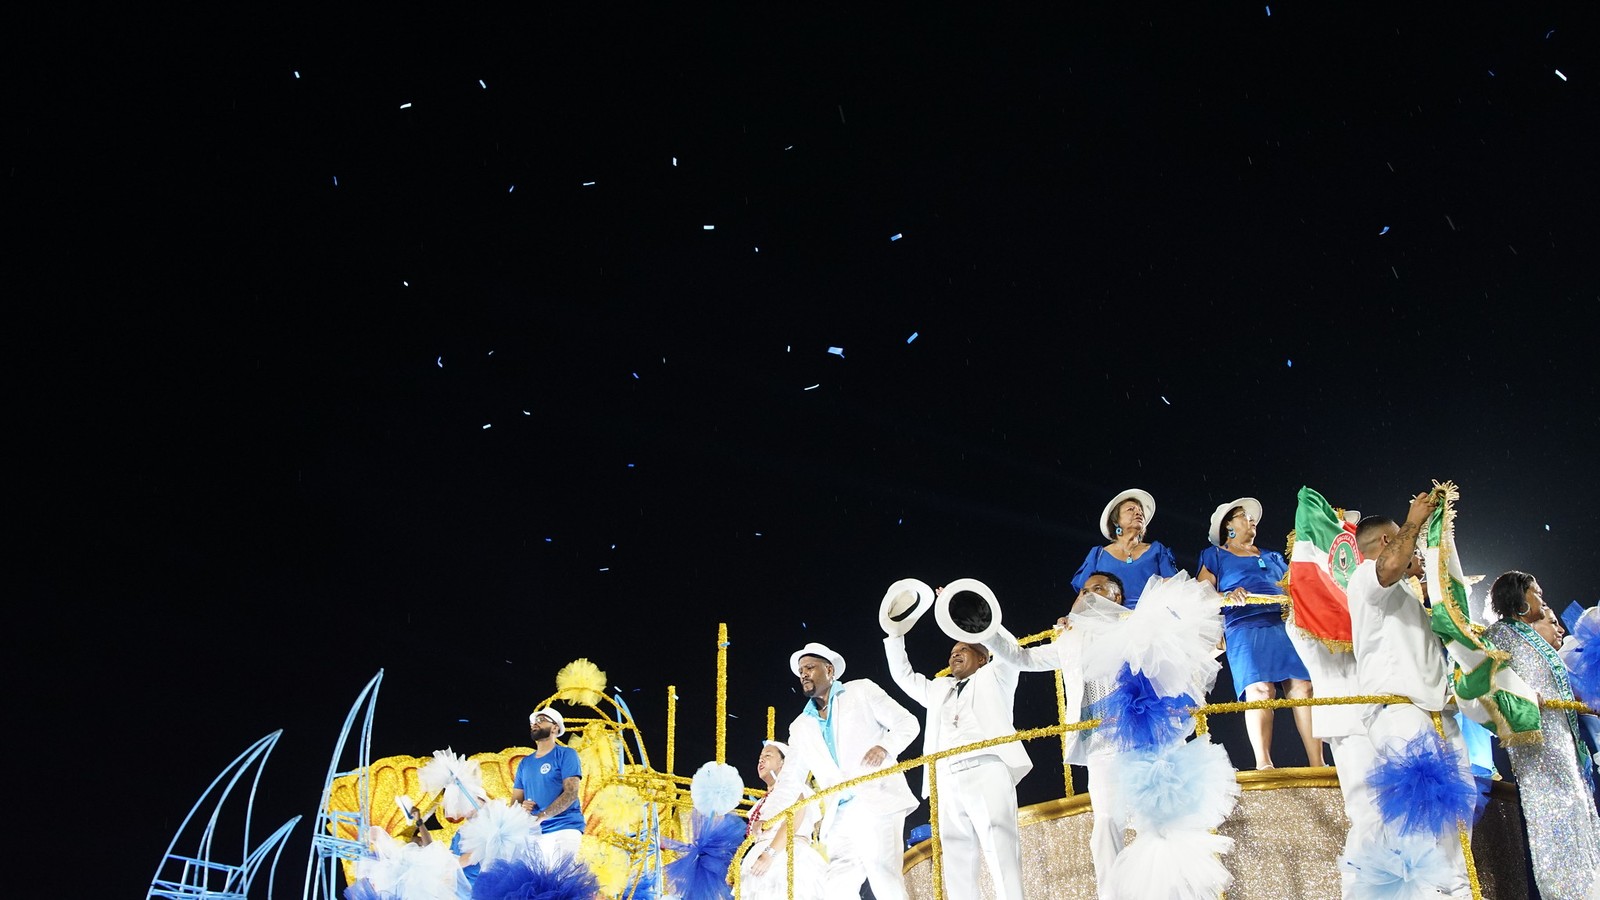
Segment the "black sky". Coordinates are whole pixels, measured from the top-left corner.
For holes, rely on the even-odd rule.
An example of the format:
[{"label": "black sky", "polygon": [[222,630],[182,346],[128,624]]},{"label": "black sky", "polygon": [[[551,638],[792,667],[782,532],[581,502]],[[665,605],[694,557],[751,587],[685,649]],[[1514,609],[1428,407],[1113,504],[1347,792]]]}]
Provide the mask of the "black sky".
[{"label": "black sky", "polygon": [[[1528,568],[1559,601],[1594,602],[1596,391],[1596,21],[1588,4],[1212,4],[952,5],[612,9],[545,6],[447,16],[243,13],[39,26],[7,64],[16,96],[6,142],[12,320],[20,619],[7,631],[29,751],[66,762],[50,802],[130,804],[139,825],[117,840],[114,881],[141,890],[178,820],[217,768],[264,732],[287,729],[263,784],[265,821],[311,812],[339,721],[361,683],[384,666],[375,754],[494,750],[523,741],[525,716],[565,662],[584,655],[608,671],[662,752],[665,685],[679,685],[681,771],[710,756],[716,623],[731,626],[731,760],[749,771],[768,704],[794,715],[787,652],[815,638],[846,653],[853,673],[886,681],[874,608],[894,578],[986,580],[1019,634],[1053,622],[1109,496],[1130,485],[1151,490],[1160,507],[1151,532],[1192,568],[1212,506],[1248,494],[1265,503],[1262,545],[1280,550],[1302,483],[1342,506],[1394,514],[1434,477],[1461,484],[1460,548],[1471,572]],[[1051,722],[1054,698],[1045,679],[1022,685],[1019,725]],[[936,669],[949,643],[927,622],[911,636],[913,657]],[[1023,801],[1058,790],[1047,747]],[[110,784],[89,777],[80,760],[112,765]],[[299,879],[303,826],[284,866]]]}]

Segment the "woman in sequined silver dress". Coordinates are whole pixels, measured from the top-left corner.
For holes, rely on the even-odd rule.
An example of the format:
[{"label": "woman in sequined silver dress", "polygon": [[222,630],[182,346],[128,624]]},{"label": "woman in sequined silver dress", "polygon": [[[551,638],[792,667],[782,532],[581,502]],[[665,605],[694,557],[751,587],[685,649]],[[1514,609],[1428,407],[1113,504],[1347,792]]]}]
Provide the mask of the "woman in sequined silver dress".
[{"label": "woman in sequined silver dress", "polygon": [[[1594,804],[1588,751],[1580,738],[1576,714],[1561,710],[1543,709],[1539,742],[1507,748],[1519,789],[1535,877],[1540,894],[1547,900],[1584,900],[1600,896],[1600,818]],[[1490,589],[1490,603],[1500,618],[1484,634],[1499,649],[1510,653],[1510,666],[1542,699],[1574,699],[1565,670],[1557,653],[1562,639],[1552,616],[1546,615],[1540,586],[1530,574],[1514,571],[1501,574]]]}]

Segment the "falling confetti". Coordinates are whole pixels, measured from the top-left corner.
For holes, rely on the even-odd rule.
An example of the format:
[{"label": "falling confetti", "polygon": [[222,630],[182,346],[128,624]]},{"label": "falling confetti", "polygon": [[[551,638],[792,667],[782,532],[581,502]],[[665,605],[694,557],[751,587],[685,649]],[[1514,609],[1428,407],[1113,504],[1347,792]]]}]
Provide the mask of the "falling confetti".
[{"label": "falling confetti", "polygon": [[803,389],[806,391],[810,391],[819,388],[821,384],[814,384],[810,386]]},{"label": "falling confetti", "polygon": [[1390,227],[1385,225],[1379,233],[1380,236],[1386,234],[1390,231]]},{"label": "falling confetti", "polygon": [[601,572],[606,572],[610,571],[610,567],[602,567],[597,570]]},{"label": "falling confetti", "polygon": [[703,231],[711,231],[715,230],[715,225],[702,225]]},{"label": "falling confetti", "polygon": [[412,103],[408,102],[400,105],[399,109],[407,109],[412,107]]},{"label": "falling confetti", "polygon": [[464,718],[460,718],[459,720],[458,718],[458,723],[469,723],[469,720]]},{"label": "falling confetti", "polygon": [[1545,523],[1544,528],[1548,533],[1551,530],[1549,525]]},{"label": "falling confetti", "polygon": [[337,176],[332,176],[332,181],[334,186],[338,186],[338,180]]},{"label": "falling confetti", "polygon": [[1490,70],[1487,70],[1490,77],[1496,77],[1494,72],[1491,68]]},{"label": "falling confetti", "polygon": [[829,346],[827,353],[839,356],[842,360],[844,357],[844,350],[842,347],[834,346]]},{"label": "falling confetti", "polygon": [[1161,396],[1163,403],[1170,406],[1170,402],[1165,396]]},{"label": "falling confetti", "polygon": [[443,369],[442,356],[438,356],[436,360],[437,367]]},{"label": "falling confetti", "polygon": [[409,282],[403,279],[402,284],[405,287],[409,287]]},{"label": "falling confetti", "polygon": [[906,340],[906,343],[909,344],[915,341],[919,337],[919,332],[914,331],[910,334]]},{"label": "falling confetti", "polygon": [[1293,362],[1292,364],[1292,359],[1287,359],[1286,362],[1287,367],[1292,368]]},{"label": "falling confetti", "polygon": [[1559,69],[1555,69],[1555,74],[1564,82],[1568,81],[1567,77]]},{"label": "falling confetti", "polygon": [[1271,10],[1270,5],[1265,6],[1266,16],[1269,17],[1271,16]]},{"label": "falling confetti", "polygon": [[1453,232],[1458,229],[1454,225],[1453,221],[1448,214],[1445,217]]},{"label": "falling confetti", "polygon": [[896,233],[890,237],[891,243],[899,240],[903,237],[903,233]]},{"label": "falling confetti", "polygon": [[671,159],[673,167],[677,167],[678,163],[678,158],[674,156]]},{"label": "falling confetti", "polygon": [[626,466],[628,468],[635,468],[635,464],[633,463],[627,463]]},{"label": "falling confetti", "polygon": [[514,192],[515,188],[515,184],[511,184],[508,190],[508,193]]},{"label": "falling confetti", "polygon": [[478,82],[481,89],[487,89],[487,86],[483,79],[479,79]]},{"label": "falling confetti", "polygon": [[553,537],[547,537],[543,540],[547,543],[549,543],[553,542]]},{"label": "falling confetti", "polygon": [[637,372],[632,372],[632,377],[636,380],[640,379],[639,378],[639,374],[638,376]]},{"label": "falling confetti", "polygon": [[295,70],[293,74],[295,79],[300,79],[301,77],[299,70]]},{"label": "falling confetti", "polygon": [[754,247],[754,252],[758,254],[760,253],[760,249],[758,246]]},{"label": "falling confetti", "polygon": [[1400,278],[1397,271],[1397,267],[1391,266],[1391,269],[1397,281]]},{"label": "falling confetti", "polygon": [[1546,33],[1545,38],[1548,41],[1553,34],[1556,29],[1551,29]]},{"label": "falling confetti", "polygon": [[486,423],[482,426],[482,430],[487,430],[492,427],[492,423]]},{"label": "falling confetti", "polygon": [[527,410],[522,410],[522,414],[526,416],[531,416],[531,412]]}]

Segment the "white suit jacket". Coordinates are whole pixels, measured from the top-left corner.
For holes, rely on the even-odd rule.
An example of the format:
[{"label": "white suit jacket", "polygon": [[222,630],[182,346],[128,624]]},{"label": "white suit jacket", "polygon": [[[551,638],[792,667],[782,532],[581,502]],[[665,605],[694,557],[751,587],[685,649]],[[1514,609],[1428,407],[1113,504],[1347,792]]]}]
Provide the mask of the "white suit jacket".
[{"label": "white suit jacket", "polygon": [[[963,693],[972,695],[972,707],[978,718],[978,725],[984,739],[1014,734],[1013,710],[1018,671],[1015,653],[1008,658],[993,653],[990,661],[971,676]],[[894,681],[909,696],[928,710],[923,747],[924,754],[946,749],[955,744],[941,737],[943,718],[940,711],[955,689],[956,679],[947,676],[930,679],[914,671],[905,652],[903,636],[889,636],[884,639],[886,656]],[[1032,768],[1031,760],[1020,741],[996,746],[982,752],[996,754],[1009,768],[1013,785],[1019,782]],[[1005,634],[988,643],[1008,641],[1016,647],[1015,637]],[[924,771],[922,797],[929,796],[928,777]]]},{"label": "white suit jacket", "polygon": [[[791,722],[788,739],[789,751],[782,770],[767,799],[764,815],[777,822],[777,814],[794,803],[801,795],[808,775],[814,776],[819,790],[891,765],[921,730],[915,717],[869,679],[838,683],[828,714],[833,723],[839,762],[829,752],[818,720],[804,713]],[[851,804],[872,804],[879,815],[906,814],[919,805],[903,775],[891,775],[854,788]],[[861,760],[872,746],[883,746],[888,753],[877,769],[865,766]],[[826,799],[824,829],[831,826],[840,797]]]},{"label": "white suit jacket", "polygon": [[[1074,723],[1081,720],[1084,683],[1082,675],[1081,654],[1083,636],[1081,631],[1069,630],[1059,633],[1052,642],[1039,644],[1028,648],[1021,648],[1010,633],[1002,629],[986,645],[991,651],[996,661],[1004,660],[1016,670],[1041,672],[1059,669],[1062,677],[1065,710],[1064,723]],[[1087,764],[1087,741],[1068,739],[1064,762],[1081,765]]]}]

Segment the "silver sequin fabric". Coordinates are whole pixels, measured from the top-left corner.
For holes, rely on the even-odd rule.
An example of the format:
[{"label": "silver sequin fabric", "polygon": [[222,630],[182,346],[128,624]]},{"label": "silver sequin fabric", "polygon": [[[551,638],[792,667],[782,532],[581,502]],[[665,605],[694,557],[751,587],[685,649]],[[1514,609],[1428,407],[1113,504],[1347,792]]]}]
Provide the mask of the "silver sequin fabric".
[{"label": "silver sequin fabric", "polygon": [[[1538,743],[1507,747],[1520,793],[1537,887],[1545,900],[1591,900],[1600,895],[1600,820],[1588,786],[1579,773],[1576,745],[1565,712],[1545,709],[1541,716],[1541,739]],[[1555,677],[1544,655],[1507,622],[1497,622],[1486,630],[1485,637],[1511,656],[1510,666],[1541,698],[1561,697]]]}]

